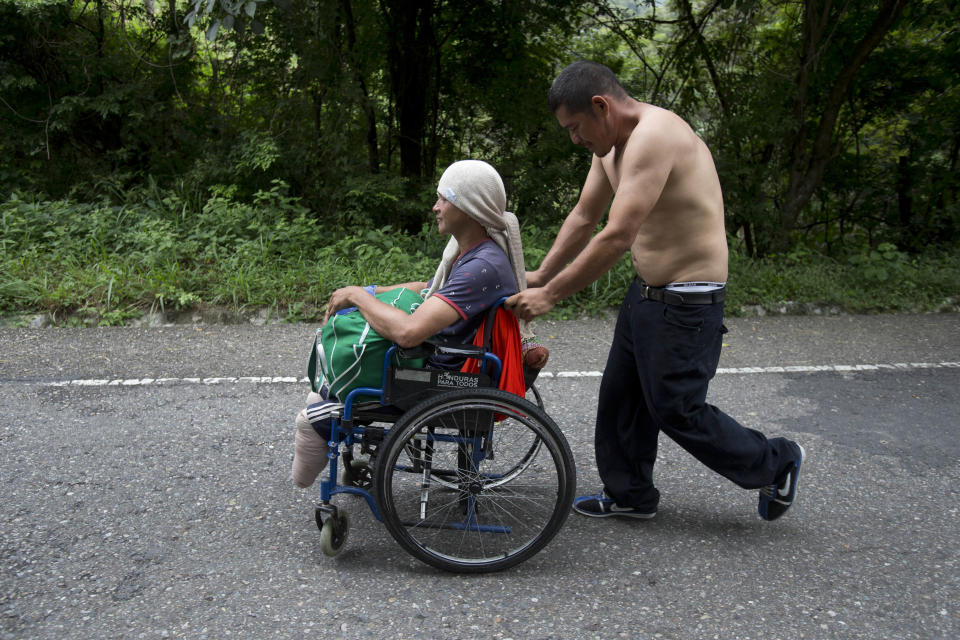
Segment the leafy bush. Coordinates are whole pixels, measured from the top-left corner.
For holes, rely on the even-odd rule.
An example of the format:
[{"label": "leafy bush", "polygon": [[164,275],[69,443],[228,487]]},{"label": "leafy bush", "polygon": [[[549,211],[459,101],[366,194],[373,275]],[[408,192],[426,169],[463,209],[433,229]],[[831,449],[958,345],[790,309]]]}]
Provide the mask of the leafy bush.
[{"label": "leafy bush", "polygon": [[[59,318],[72,315],[105,324],[122,324],[150,309],[173,310],[219,305],[237,311],[270,308],[275,315],[293,321],[316,320],[333,289],[352,284],[385,284],[432,277],[446,240],[437,234],[432,220],[425,221],[417,233],[402,233],[391,225],[324,228],[298,198],[288,196],[286,184],[275,180],[269,189],[256,192],[251,203],[237,201],[232,188],[217,188],[203,201],[186,190],[166,193],[152,187],[127,193],[116,202],[81,203],[68,200],[47,201],[15,194],[0,204],[0,313],[47,312]],[[960,272],[955,267],[960,251],[930,251],[922,256],[910,256],[888,243],[872,248],[864,246],[845,258],[831,259],[806,249],[764,259],[750,259],[732,251],[727,314],[736,315],[754,304],[769,309],[810,303],[852,312],[936,310],[949,298],[960,299]],[[618,306],[635,273],[626,255],[607,274],[557,307],[554,317],[600,312]],[[556,235],[560,223],[548,228],[527,223],[522,229],[526,262],[530,269],[540,264]]]},{"label": "leafy bush", "polygon": [[892,244],[880,244],[875,249],[863,248],[845,259],[833,259],[817,254],[807,253],[799,261],[796,254],[757,260],[745,258],[740,253],[731,253],[729,294],[727,304],[728,314],[742,313],[742,307],[758,305],[767,309],[779,309],[789,302],[795,305],[812,304],[852,313],[865,313],[885,311],[916,312],[938,309],[951,299],[955,305],[960,298],[960,273],[955,266],[960,252],[932,249],[924,255],[912,257],[900,251]]},{"label": "leafy bush", "polygon": [[296,307],[300,315],[319,308],[335,288],[359,282],[388,283],[432,275],[443,245],[430,226],[415,235],[398,234],[390,226],[356,231],[322,228],[299,200],[285,196],[285,184],[276,181],[270,190],[256,193],[253,205],[234,201],[229,190],[217,190],[196,212],[175,193],[136,204],[85,203],[23,199],[15,195],[0,205],[3,239],[0,248],[0,311],[46,311],[59,314],[95,309],[114,323],[128,317],[131,308],[183,309],[203,305],[228,305],[235,309],[269,307],[288,310]]}]

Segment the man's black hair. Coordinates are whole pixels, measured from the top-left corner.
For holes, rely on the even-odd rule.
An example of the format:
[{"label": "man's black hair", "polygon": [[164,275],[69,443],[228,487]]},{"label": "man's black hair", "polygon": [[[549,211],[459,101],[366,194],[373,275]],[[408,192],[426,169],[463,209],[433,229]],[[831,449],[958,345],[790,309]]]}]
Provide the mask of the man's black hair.
[{"label": "man's black hair", "polygon": [[626,92],[612,71],[606,65],[590,61],[582,60],[573,63],[563,69],[554,81],[548,94],[548,105],[553,113],[562,105],[571,113],[581,113],[590,111],[593,95],[608,95],[620,100],[628,97]]}]

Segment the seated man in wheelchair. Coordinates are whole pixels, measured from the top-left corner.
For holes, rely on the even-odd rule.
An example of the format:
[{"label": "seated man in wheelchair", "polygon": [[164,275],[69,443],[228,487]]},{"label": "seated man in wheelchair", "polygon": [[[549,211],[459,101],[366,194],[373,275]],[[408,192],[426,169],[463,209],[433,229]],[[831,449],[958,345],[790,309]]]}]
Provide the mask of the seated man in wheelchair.
[{"label": "seated man in wheelchair", "polygon": [[[334,291],[329,301],[324,323],[338,310],[355,306],[375,331],[402,348],[414,347],[436,335],[449,342],[464,344],[472,341],[485,314],[498,300],[525,288],[525,270],[518,223],[514,214],[506,211],[506,194],[502,179],[493,167],[483,161],[465,160],[453,164],[443,173],[438,186],[438,199],[432,209],[436,216],[439,233],[451,236],[435,275],[429,282],[414,282],[376,288],[376,293],[402,287],[418,292],[426,290],[424,302],[410,315],[378,300],[365,288],[353,286]],[[326,387],[318,393],[310,392],[306,406],[296,418],[295,454],[290,478],[297,487],[308,488],[326,466],[332,418],[342,406],[336,399],[327,397]],[[545,366],[547,352],[542,346],[535,345],[525,350],[524,363],[535,370]],[[427,362],[428,368],[459,369],[464,359],[453,355],[433,355]]]}]

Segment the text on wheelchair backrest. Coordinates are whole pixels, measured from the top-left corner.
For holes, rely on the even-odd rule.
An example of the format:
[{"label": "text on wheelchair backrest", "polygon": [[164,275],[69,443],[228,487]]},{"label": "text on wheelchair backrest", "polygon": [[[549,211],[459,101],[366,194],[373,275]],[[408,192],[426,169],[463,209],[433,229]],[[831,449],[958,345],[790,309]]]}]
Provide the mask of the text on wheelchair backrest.
[{"label": "text on wheelchair backrest", "polygon": [[477,388],[479,385],[479,377],[475,376],[446,372],[442,372],[437,375],[436,385],[445,387],[468,388]]}]

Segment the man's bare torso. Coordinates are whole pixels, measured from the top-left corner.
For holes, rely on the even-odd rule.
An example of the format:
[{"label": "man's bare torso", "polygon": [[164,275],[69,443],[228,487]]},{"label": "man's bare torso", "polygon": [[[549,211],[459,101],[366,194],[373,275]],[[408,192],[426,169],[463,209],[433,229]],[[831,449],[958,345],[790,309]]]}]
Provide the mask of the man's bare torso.
[{"label": "man's bare torso", "polygon": [[668,177],[660,196],[642,225],[631,248],[632,261],[638,275],[651,285],[660,286],[675,282],[707,281],[712,282],[725,282],[728,274],[728,258],[721,187],[710,151],[703,142],[682,119],[670,112],[651,105],[643,104],[640,119],[623,149],[615,149],[599,160],[615,193],[621,181],[623,155],[641,138],[644,127],[657,127],[659,132],[667,134],[672,144],[676,144]]}]

